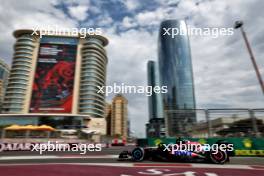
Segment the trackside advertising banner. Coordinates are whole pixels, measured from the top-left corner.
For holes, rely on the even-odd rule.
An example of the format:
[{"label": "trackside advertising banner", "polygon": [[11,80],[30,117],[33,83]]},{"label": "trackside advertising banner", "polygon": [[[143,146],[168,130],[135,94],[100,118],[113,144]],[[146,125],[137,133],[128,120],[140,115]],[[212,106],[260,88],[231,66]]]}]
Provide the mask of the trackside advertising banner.
[{"label": "trackside advertising banner", "polygon": [[37,64],[34,80],[32,95],[30,108],[30,112],[37,113],[43,112],[52,113],[70,113],[72,110],[72,103],[74,82],[75,66],[76,59],[77,45],[72,44],[52,43],[41,43],[40,45]]}]

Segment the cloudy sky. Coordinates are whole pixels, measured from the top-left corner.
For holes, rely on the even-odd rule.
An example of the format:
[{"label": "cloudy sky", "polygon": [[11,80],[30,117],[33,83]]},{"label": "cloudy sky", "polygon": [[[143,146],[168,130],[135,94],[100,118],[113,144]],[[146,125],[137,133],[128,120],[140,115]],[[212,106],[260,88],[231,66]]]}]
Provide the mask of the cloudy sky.
[{"label": "cloudy sky", "polygon": [[[244,26],[262,74],[264,78],[264,1],[260,0],[158,0],[37,0],[0,0],[0,57],[10,64],[12,59],[14,39],[11,33],[16,29],[52,26],[57,25],[64,28],[81,27],[101,27],[105,36],[110,40],[107,49],[109,59],[107,75],[107,85],[113,85],[113,83],[124,83],[128,85],[147,85],[146,64],[148,60],[157,60],[157,40],[159,24],[164,19],[185,19],[188,25],[195,27],[232,27],[235,20],[244,20]],[[197,108],[218,108],[233,107],[260,108],[264,107],[264,97],[257,81],[255,73],[239,31],[235,31],[233,36],[221,36],[217,38],[200,36],[190,36],[194,74]],[[145,134],[145,124],[148,120],[147,97],[143,95],[130,94],[126,96],[129,102],[129,114],[132,129],[138,137]],[[113,94],[106,99],[111,100]]]}]

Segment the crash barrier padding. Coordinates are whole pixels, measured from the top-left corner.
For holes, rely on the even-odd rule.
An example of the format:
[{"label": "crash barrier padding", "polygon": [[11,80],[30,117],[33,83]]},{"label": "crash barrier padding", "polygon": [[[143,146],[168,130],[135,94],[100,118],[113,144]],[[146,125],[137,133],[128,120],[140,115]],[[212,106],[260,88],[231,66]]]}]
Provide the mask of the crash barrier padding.
[{"label": "crash barrier padding", "polygon": [[[240,137],[232,137],[228,138],[183,138],[187,140],[200,142],[202,144],[209,144],[211,145],[215,143],[220,140],[228,143],[232,143],[234,146],[234,150],[235,156],[264,156],[264,138],[241,137]],[[155,146],[161,143],[169,144],[169,143],[173,144],[175,143],[177,138],[149,138],[147,139],[138,139],[137,144],[140,146]]]}]

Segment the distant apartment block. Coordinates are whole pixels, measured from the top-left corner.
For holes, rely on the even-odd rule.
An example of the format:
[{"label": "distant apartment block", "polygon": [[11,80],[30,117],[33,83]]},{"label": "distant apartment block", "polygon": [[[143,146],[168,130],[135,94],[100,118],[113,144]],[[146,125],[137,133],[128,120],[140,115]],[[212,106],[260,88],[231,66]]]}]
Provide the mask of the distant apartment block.
[{"label": "distant apartment block", "polygon": [[128,102],[126,98],[123,95],[119,94],[115,96],[112,101],[112,104],[107,104],[105,112],[105,116],[107,125],[107,134],[114,137],[120,137],[127,138],[128,136],[128,117],[127,106]]}]

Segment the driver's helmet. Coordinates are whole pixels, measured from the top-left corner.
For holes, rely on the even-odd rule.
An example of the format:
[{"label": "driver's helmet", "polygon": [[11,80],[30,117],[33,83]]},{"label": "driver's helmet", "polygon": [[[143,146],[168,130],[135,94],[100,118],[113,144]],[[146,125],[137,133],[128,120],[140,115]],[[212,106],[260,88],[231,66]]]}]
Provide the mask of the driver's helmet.
[{"label": "driver's helmet", "polygon": [[179,142],[182,141],[184,140],[180,137],[179,136],[176,140],[176,144],[177,144],[181,143]]},{"label": "driver's helmet", "polygon": [[176,144],[179,144],[181,142],[183,144],[185,144],[189,142],[189,141],[184,139],[180,137],[179,136],[176,140]]},{"label": "driver's helmet", "polygon": [[164,150],[165,148],[164,143],[159,143],[158,145],[158,149]]}]

